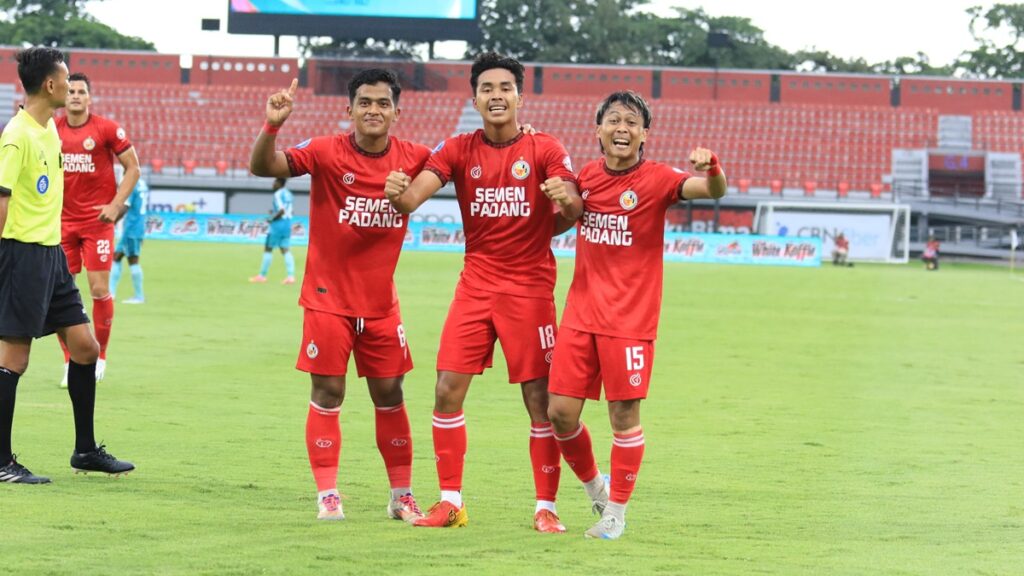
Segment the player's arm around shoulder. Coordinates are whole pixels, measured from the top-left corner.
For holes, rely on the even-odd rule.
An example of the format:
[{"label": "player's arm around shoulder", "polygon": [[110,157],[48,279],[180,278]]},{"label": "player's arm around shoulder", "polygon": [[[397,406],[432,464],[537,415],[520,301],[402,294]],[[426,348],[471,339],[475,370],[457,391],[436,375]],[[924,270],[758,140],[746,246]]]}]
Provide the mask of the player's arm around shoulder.
[{"label": "player's arm around shoulder", "polygon": [[276,136],[293,110],[295,96],[298,85],[298,80],[294,78],[289,88],[271,95],[268,99],[265,112],[265,123],[254,144],[250,157],[250,170],[253,175],[265,177],[288,178],[292,176],[288,161],[284,152],[276,150]]},{"label": "player's arm around shoulder", "polygon": [[707,148],[698,147],[691,152],[689,160],[695,171],[701,171],[706,173],[706,177],[689,177],[684,182],[679,196],[684,200],[703,199],[718,199],[725,195],[727,188],[727,179],[717,155]]}]

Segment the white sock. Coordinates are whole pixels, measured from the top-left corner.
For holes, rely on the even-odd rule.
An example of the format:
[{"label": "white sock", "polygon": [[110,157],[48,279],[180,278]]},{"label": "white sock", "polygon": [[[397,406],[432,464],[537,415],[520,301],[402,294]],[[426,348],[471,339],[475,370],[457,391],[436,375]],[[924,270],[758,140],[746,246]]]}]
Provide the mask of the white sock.
[{"label": "white sock", "polygon": [[605,481],[603,476],[599,473],[590,481],[583,483],[588,496],[592,501],[596,501],[602,494],[605,490]]},{"label": "white sock", "polygon": [[542,510],[547,510],[553,513],[557,514],[555,503],[556,502],[543,500],[538,500],[536,504],[535,513],[539,512]]},{"label": "white sock", "polygon": [[627,505],[628,504],[621,504],[609,501],[604,511],[604,515],[609,515],[614,517],[620,521],[624,522],[624,517]]},{"label": "white sock", "polygon": [[458,508],[461,508],[463,505],[462,496],[460,491],[441,490],[441,500],[446,501],[451,503]]},{"label": "white sock", "polygon": [[410,487],[400,487],[396,488],[391,488],[391,496],[392,500],[396,500],[405,495],[412,493]]}]

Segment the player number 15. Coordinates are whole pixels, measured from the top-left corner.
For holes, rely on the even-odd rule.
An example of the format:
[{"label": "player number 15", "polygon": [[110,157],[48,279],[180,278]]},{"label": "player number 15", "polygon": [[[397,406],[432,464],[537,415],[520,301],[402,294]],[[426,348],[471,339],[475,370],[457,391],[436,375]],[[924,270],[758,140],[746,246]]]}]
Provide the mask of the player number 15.
[{"label": "player number 15", "polygon": [[634,346],[625,348],[626,358],[627,370],[642,370],[644,367],[644,350],[642,346]]}]

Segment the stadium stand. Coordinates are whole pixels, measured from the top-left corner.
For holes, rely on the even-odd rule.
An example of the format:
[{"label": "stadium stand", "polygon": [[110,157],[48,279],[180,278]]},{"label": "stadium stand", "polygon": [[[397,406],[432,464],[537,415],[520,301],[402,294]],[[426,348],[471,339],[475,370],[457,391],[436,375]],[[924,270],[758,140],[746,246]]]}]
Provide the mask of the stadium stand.
[{"label": "stadium stand", "polygon": [[[1017,153],[1024,149],[1024,115],[1020,111],[1020,85],[1010,82],[884,76],[803,74],[782,72],[538,64],[528,64],[522,120],[560,137],[579,165],[599,155],[593,129],[594,105],[602,94],[629,87],[650,97],[656,120],[647,149],[652,157],[685,167],[688,153],[695,145],[710,146],[729,161],[729,174],[741,194],[795,196],[890,198],[885,176],[892,172],[892,149],[931,149],[941,145],[941,119],[964,114],[974,121],[968,137],[974,150]],[[468,62],[362,62],[312,59],[304,63],[288,58],[193,57],[190,67],[183,69],[179,55],[74,49],[68,54],[72,69],[87,73],[96,83],[93,109],[120,122],[129,130],[145,164],[158,173],[169,170],[214,176],[245,175],[251,137],[258,129],[266,96],[299,76],[301,103],[279,138],[284,145],[347,128],[345,82],[356,69],[378,64],[398,69],[406,88],[401,103],[404,114],[394,134],[432,146],[455,131],[470,95]],[[0,48],[0,72],[15,78],[14,48]],[[21,94],[6,97],[13,110]]]}]

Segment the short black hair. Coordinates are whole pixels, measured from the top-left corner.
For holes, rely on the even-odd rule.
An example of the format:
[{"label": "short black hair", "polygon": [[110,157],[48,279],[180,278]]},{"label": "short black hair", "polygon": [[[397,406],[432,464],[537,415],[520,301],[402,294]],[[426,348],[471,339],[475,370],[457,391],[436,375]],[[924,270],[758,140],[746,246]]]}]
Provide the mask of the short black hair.
[{"label": "short black hair", "polygon": [[280,188],[285,187],[286,183],[288,179],[286,178],[275,178],[273,184],[279,187]]},{"label": "short black hair", "polygon": [[41,46],[20,50],[15,57],[18,64],[18,74],[27,95],[34,95],[38,93],[47,77],[57,70],[59,64],[65,62],[64,54],[56,48]]},{"label": "short black hair", "polygon": [[653,119],[649,106],[642,96],[633,91],[619,91],[611,94],[604,100],[598,108],[596,115],[596,124],[601,126],[604,116],[613,104],[618,103],[631,110],[641,115],[643,119],[643,128],[649,129]]},{"label": "short black hair", "polygon": [[472,64],[470,81],[474,95],[477,89],[479,76],[484,72],[493,69],[503,69],[507,70],[513,74],[515,78],[518,93],[522,95],[525,75],[525,70],[523,65],[515,58],[503,56],[494,52],[486,52],[478,55]]},{"label": "short black hair", "polygon": [[68,81],[71,82],[80,81],[86,83],[87,89],[91,94],[91,83],[89,79],[86,74],[78,72],[69,75]]},{"label": "short black hair", "polygon": [[393,101],[396,106],[398,106],[401,89],[397,75],[391,70],[376,68],[359,71],[348,83],[348,89],[350,102],[354,101],[359,87],[365,85],[374,85],[382,82],[389,84]]}]

